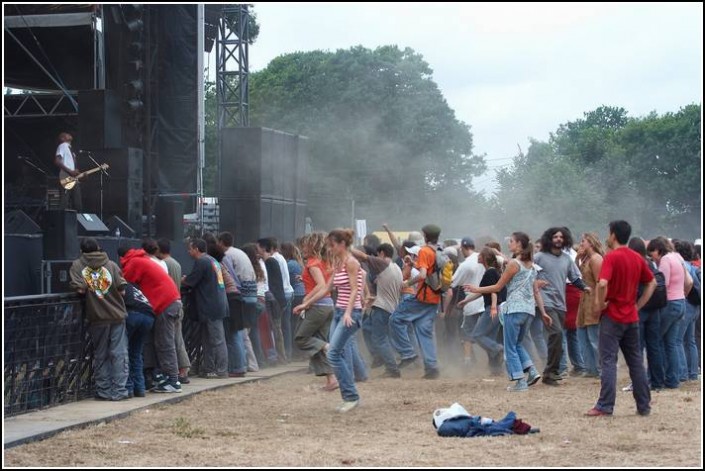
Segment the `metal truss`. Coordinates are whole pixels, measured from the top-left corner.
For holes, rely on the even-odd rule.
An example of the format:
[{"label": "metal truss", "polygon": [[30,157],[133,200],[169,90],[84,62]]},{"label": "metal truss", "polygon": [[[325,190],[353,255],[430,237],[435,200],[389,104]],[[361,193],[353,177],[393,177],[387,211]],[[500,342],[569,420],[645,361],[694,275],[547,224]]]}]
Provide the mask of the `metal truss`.
[{"label": "metal truss", "polygon": [[[4,118],[12,119],[19,118],[53,117],[64,116],[77,116],[78,114],[74,107],[65,94],[61,93],[30,93],[28,94],[12,94],[4,96]],[[77,99],[77,93],[72,91],[71,96]]]},{"label": "metal truss", "polygon": [[249,126],[249,49],[249,5],[223,5],[218,25],[218,34],[216,42],[216,87],[218,106],[218,131],[227,127]]}]

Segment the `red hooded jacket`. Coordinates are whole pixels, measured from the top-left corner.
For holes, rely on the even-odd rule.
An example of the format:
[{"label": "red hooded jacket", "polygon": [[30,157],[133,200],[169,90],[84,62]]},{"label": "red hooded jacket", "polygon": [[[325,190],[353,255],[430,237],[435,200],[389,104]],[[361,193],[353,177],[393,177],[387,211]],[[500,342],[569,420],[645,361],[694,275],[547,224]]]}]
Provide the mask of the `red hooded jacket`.
[{"label": "red hooded jacket", "polygon": [[122,266],[124,278],[128,281],[137,285],[147,298],[158,316],[170,305],[175,301],[180,300],[180,294],[172,278],[157,264],[153,262],[143,249],[130,249],[120,261]]}]

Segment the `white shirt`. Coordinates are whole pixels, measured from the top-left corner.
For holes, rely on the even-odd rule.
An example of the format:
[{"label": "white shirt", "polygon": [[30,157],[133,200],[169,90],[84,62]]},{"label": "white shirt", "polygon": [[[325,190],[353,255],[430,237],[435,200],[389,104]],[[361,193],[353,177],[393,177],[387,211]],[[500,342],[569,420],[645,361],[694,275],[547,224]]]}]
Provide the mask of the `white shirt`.
[{"label": "white shirt", "polygon": [[282,273],[283,287],[285,295],[293,295],[294,291],[293,287],[291,286],[289,273],[288,269],[288,265],[285,258],[278,252],[271,254],[278,262]]},{"label": "white shirt", "polygon": [[64,142],[59,145],[56,151],[56,155],[60,155],[62,158],[64,166],[70,170],[76,170],[73,154],[70,146],[68,142]]},{"label": "white shirt", "polygon": [[269,291],[267,272],[265,263],[263,259],[259,258],[258,261],[260,265],[261,269],[264,274],[264,280],[257,281],[257,293],[258,297],[264,297],[266,292]]},{"label": "white shirt", "polygon": [[150,259],[162,267],[167,274],[168,274],[168,267],[165,261],[162,260],[152,255],[149,255]]},{"label": "white shirt", "polygon": [[[469,284],[479,286],[486,270],[478,261],[478,252],[474,252],[469,256],[459,266],[452,278],[451,287],[461,289],[463,285]],[[484,300],[481,295],[479,298],[464,305],[463,310],[463,315],[475,315],[484,312]]]}]

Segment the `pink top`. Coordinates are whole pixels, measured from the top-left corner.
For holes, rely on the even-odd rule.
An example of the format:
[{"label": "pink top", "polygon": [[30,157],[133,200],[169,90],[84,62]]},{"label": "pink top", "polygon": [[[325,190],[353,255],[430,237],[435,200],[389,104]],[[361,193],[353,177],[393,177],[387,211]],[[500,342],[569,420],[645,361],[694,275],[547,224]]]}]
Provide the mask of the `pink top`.
[{"label": "pink top", "polygon": [[[333,283],[337,290],[336,307],[343,309],[347,308],[350,302],[351,289],[350,280],[344,263],[342,268],[335,272]],[[359,268],[357,276],[357,295],[354,302],[353,309],[362,309],[362,293],[364,288],[362,274],[362,270]]]},{"label": "pink top", "polygon": [[676,252],[670,252],[662,257],[659,263],[659,270],[664,274],[667,291],[667,297],[668,301],[672,301],[685,299],[684,285],[685,281],[685,274],[682,256]]}]

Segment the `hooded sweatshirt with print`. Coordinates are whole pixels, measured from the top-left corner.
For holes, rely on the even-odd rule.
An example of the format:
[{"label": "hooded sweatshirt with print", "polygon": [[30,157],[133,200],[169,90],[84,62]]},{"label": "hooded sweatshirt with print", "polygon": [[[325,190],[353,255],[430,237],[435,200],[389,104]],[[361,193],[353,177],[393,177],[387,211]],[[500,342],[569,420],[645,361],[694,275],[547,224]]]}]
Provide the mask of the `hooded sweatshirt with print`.
[{"label": "hooded sweatshirt with print", "polygon": [[131,249],[120,260],[122,265],[125,278],[128,281],[137,285],[147,298],[152,306],[156,315],[160,315],[166,308],[176,301],[180,300],[180,294],[175,285],[173,280],[160,266],[153,262],[143,249]]},{"label": "hooded sweatshirt with print", "polygon": [[74,261],[70,269],[70,286],[76,290],[84,290],[86,298],[86,317],[91,324],[115,324],[123,322],[127,314],[123,298],[119,291],[124,289],[127,284],[118,266],[110,260],[105,252],[97,251],[82,254],[78,259]]}]

